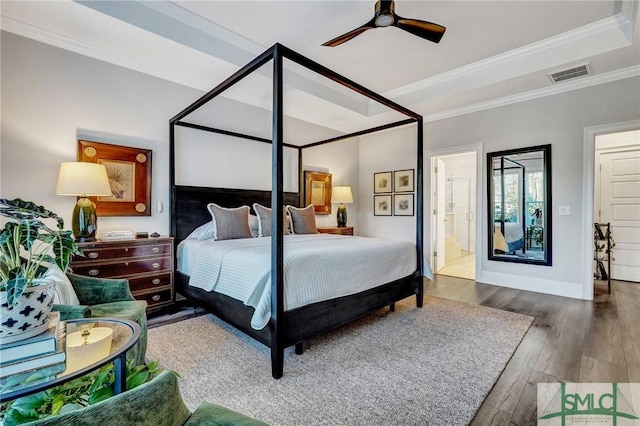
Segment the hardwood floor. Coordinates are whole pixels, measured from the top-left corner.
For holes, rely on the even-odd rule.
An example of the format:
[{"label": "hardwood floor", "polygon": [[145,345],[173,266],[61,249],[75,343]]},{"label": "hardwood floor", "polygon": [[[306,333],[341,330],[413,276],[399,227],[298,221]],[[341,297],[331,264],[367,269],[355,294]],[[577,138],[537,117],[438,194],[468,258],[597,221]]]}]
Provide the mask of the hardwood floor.
[{"label": "hardwood floor", "polygon": [[[472,280],[436,275],[435,282],[425,281],[425,294],[515,312],[532,316],[535,320],[500,377],[480,408],[471,424],[480,426],[495,425],[537,425],[536,414],[537,383],[549,382],[640,382],[640,284],[612,281],[612,294],[606,294],[606,288],[596,288],[596,294],[593,301],[586,301],[477,283]],[[174,313],[149,318],[149,328],[195,316],[193,308],[184,308]]]},{"label": "hardwood floor", "polygon": [[592,302],[494,286],[458,278],[436,275],[436,282],[426,282],[425,294],[534,316],[534,322],[476,415],[471,425],[537,425],[536,411],[537,384],[549,382],[639,382],[640,376],[640,284],[613,281],[611,295],[606,293],[606,288],[596,288],[596,294]]}]

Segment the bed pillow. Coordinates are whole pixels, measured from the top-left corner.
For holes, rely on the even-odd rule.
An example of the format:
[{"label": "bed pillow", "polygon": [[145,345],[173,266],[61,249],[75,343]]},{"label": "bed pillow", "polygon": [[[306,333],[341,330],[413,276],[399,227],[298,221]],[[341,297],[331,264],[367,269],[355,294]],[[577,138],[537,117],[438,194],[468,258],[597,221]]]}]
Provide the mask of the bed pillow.
[{"label": "bed pillow", "polygon": [[[265,207],[257,203],[254,203],[253,206],[255,212],[256,212],[258,220],[258,237],[266,237],[271,236],[271,228],[272,220],[271,222],[272,212],[271,208]],[[286,213],[286,208],[284,211],[284,220],[283,227],[285,235],[289,234],[289,220]]]},{"label": "bed pillow", "polygon": [[243,206],[236,208],[225,208],[213,203],[209,203],[207,207],[212,216],[215,231],[214,236],[215,240],[223,240],[245,238],[252,238],[251,231],[249,225],[249,212],[250,210],[248,206]]},{"label": "bed pillow", "polygon": [[211,239],[215,239],[215,229],[213,221],[210,221],[200,226],[190,233],[187,239],[206,240]]},{"label": "bed pillow", "polygon": [[249,226],[253,237],[258,237],[259,235],[259,220],[257,216],[253,214],[249,214]]},{"label": "bed pillow", "polygon": [[318,234],[316,222],[315,211],[313,204],[303,208],[297,208],[293,206],[286,206],[287,210],[291,218],[292,228],[292,234]]}]

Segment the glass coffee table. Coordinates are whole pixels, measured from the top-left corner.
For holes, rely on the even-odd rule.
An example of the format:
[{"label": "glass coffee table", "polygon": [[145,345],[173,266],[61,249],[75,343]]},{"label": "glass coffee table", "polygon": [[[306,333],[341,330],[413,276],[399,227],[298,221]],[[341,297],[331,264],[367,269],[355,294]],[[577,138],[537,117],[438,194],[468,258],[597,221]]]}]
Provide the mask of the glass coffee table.
[{"label": "glass coffee table", "polygon": [[8,376],[0,380],[0,403],[32,394],[67,382],[97,369],[110,362],[114,362],[114,393],[118,394],[126,389],[126,352],[139,341],[141,333],[139,325],[133,321],[115,318],[87,318],[66,321],[67,338],[65,363],[31,372],[23,372]]}]

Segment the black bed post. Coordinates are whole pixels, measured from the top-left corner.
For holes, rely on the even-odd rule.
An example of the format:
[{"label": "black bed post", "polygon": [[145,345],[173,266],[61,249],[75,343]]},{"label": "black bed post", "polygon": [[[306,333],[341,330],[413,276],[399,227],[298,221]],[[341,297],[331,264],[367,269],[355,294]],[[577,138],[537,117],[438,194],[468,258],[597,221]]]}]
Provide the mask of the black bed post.
[{"label": "black bed post", "polygon": [[273,220],[271,226],[272,230],[271,253],[271,316],[270,320],[271,330],[271,350],[272,376],[276,379],[283,377],[284,349],[284,326],[283,273],[283,248],[284,244],[283,229],[284,216],[283,211],[283,173],[282,169],[283,157],[283,61],[282,50],[280,44],[275,44],[273,51],[273,100],[272,123],[272,200],[271,204]]},{"label": "black bed post", "polygon": [[423,257],[423,238],[424,232],[423,209],[423,181],[424,183],[423,172],[424,167],[423,160],[423,118],[421,117],[416,121],[417,127],[417,153],[416,202],[416,239],[417,265],[419,273],[419,281],[416,296],[416,301],[417,307],[422,307],[424,294],[423,267],[424,258]]}]

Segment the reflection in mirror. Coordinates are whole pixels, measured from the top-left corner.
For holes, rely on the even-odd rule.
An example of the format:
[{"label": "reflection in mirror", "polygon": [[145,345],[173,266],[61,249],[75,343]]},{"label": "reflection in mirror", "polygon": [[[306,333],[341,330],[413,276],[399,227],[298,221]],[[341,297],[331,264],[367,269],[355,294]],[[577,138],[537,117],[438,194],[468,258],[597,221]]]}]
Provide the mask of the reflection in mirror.
[{"label": "reflection in mirror", "polygon": [[552,233],[551,220],[551,145],[539,146],[491,153],[487,153],[488,188],[489,260],[537,264],[551,266],[551,237]]}]

